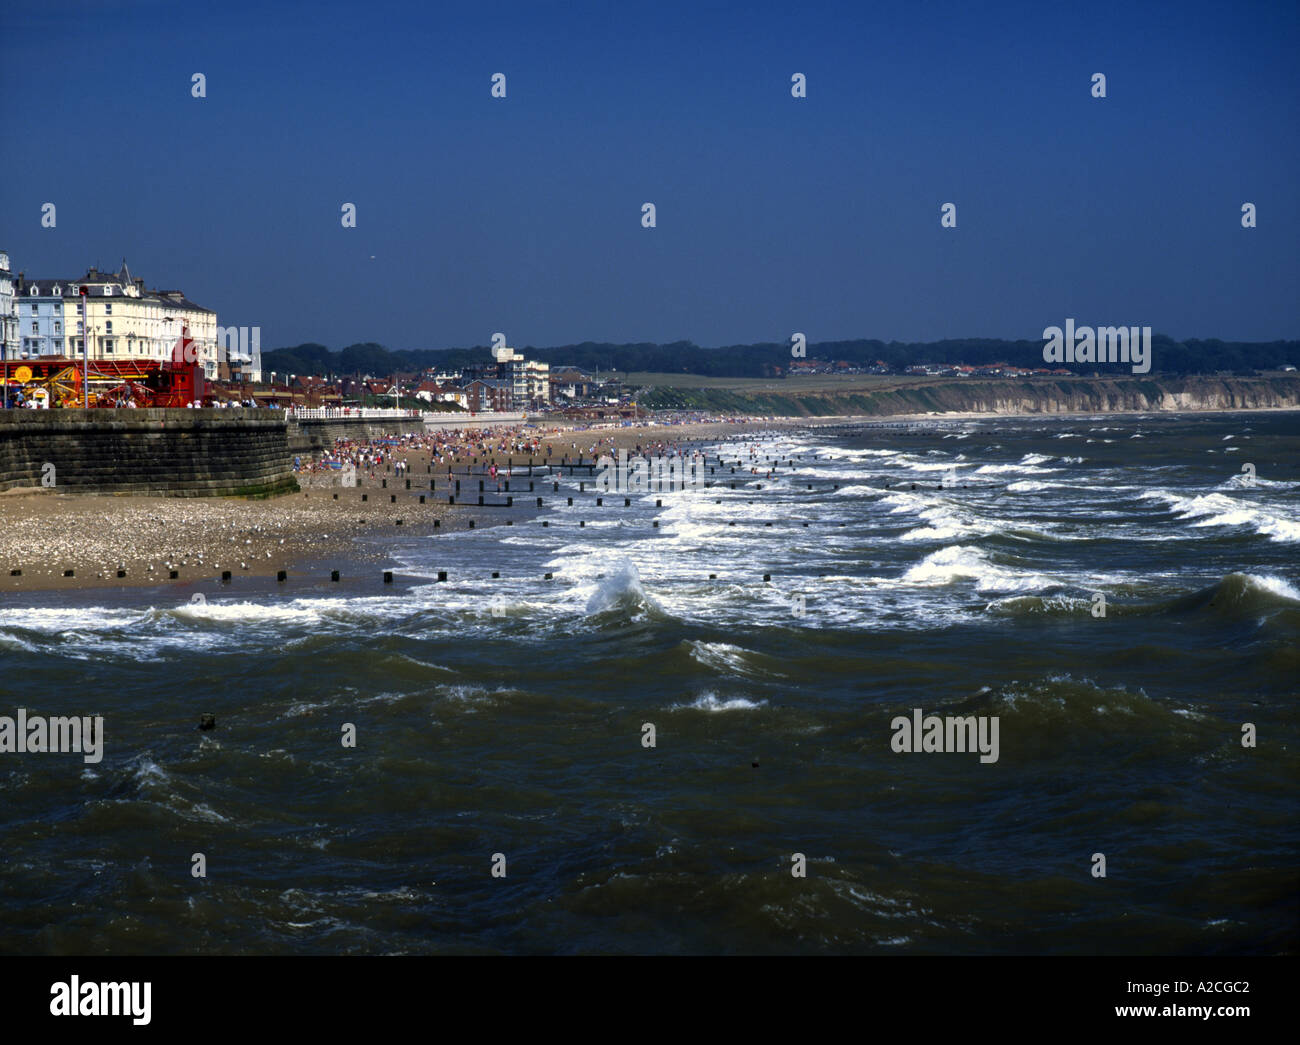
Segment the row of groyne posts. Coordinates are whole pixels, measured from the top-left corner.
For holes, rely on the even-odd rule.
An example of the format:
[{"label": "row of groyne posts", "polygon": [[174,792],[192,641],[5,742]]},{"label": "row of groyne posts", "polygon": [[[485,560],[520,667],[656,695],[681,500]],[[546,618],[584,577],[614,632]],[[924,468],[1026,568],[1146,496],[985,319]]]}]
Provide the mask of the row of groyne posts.
[{"label": "row of groyne posts", "polygon": [[[517,504],[510,483],[515,482],[520,488],[514,492],[536,494],[537,483],[550,484],[552,493],[558,493],[561,485],[555,475],[574,477],[585,473],[586,478],[578,478],[578,495],[590,492],[596,507],[605,507],[606,494],[598,495],[597,470],[604,467],[599,460],[587,460],[580,456],[572,461],[565,455],[558,464],[548,458],[540,462],[532,457],[517,466],[520,474],[515,474],[516,466],[512,457],[505,460],[507,478],[501,478],[500,465],[494,457],[481,462],[474,458],[459,472],[452,466],[442,480],[434,476],[432,461],[426,468],[428,492],[423,492],[422,482],[410,477],[398,478],[391,463],[385,465],[386,476],[381,479],[381,489],[389,489],[389,477],[395,482],[404,482],[403,492],[410,491],[420,504],[427,504],[437,491],[441,480],[450,506],[493,508],[543,508],[546,500],[540,495]],[[749,459],[703,456],[703,465],[713,477],[722,469],[722,479],[705,479],[704,488],[719,487],[736,491],[739,482],[761,491],[765,484],[751,480],[729,478],[750,469],[766,478],[775,475],[783,468],[795,472],[798,462],[816,462],[822,455],[765,455],[751,454]],[[803,504],[816,503],[816,493],[833,493],[842,487],[838,482],[807,482],[805,492],[815,494],[802,500]],[[913,482],[883,483],[881,489],[925,489],[926,485]],[[490,501],[486,487],[488,482],[499,483],[504,500]],[[471,487],[470,497],[477,496],[477,503],[462,499],[462,480]],[[234,571],[225,570],[220,573],[223,584],[231,582]],[[369,493],[357,489],[359,503],[369,502]],[[393,571],[383,571],[383,583],[393,583]],[[632,506],[632,497],[620,493],[624,507]],[[179,570],[169,569],[168,580],[179,580]],[[277,582],[287,581],[287,570],[278,570]],[[340,582],[340,571],[332,569],[330,580]],[[127,570],[118,568],[115,576],[121,580],[127,576]],[[498,479],[491,479],[489,468],[498,466]],[[433,529],[442,530],[442,519],[433,519]],[[75,577],[75,570],[64,569],[63,578]],[[389,493],[390,503],[398,503],[398,493]],[[10,576],[20,577],[22,569],[10,569]],[[437,580],[447,581],[446,571],[439,571]],[[473,530],[477,523],[470,517],[466,527]],[[934,489],[952,488],[941,482],[934,485]],[[572,507],[575,497],[567,495],[566,504]],[[551,520],[540,520],[541,527],[550,527]],[[395,519],[396,526],[404,526],[404,518]],[[585,529],[586,520],[579,519],[577,526]],[[775,524],[769,520],[761,524],[769,529]],[[333,492],[333,499],[341,500],[341,492]],[[505,526],[514,526],[514,519],[506,519]],[[652,528],[659,529],[659,520],[652,520]],[[656,507],[662,507],[662,498],[656,498]],[[554,577],[548,572],[543,579],[550,580]],[[764,581],[770,581],[770,574],[763,574]],[[522,490],[523,481],[528,483],[527,491]],[[493,572],[493,579],[499,578],[499,572]],[[727,524],[734,527],[738,524],[733,520]],[[807,528],[810,524],[804,520],[802,527]],[[827,460],[834,459],[834,455],[826,455]],[[477,481],[477,492],[471,489]],[[716,574],[710,574],[709,579],[716,579]],[[656,482],[652,472],[651,485]],[[617,496],[609,499],[616,503]]]},{"label": "row of groyne posts", "polygon": [[[446,504],[490,508],[516,508],[514,493],[535,493],[539,475],[544,486],[549,483],[553,493],[559,493],[560,485],[555,476],[556,470],[573,476],[585,470],[586,479],[578,479],[578,493],[586,493],[589,484],[593,493],[599,488],[595,472],[601,465],[579,459],[573,462],[564,457],[559,465],[550,462],[536,463],[533,458],[520,466],[522,478],[515,479],[513,459],[507,459],[507,479],[491,478],[489,469],[497,463],[493,457],[485,464],[471,464],[462,471],[448,470],[442,485],[447,494]],[[718,468],[729,468],[731,475],[735,475],[738,468],[763,468],[765,475],[776,474],[785,460],[785,466],[793,471],[796,462],[805,458],[768,456],[762,458],[754,457],[748,463],[738,459],[733,465],[720,457],[715,465],[705,464],[711,475],[716,475]],[[405,478],[405,489],[419,495],[419,503],[425,504],[429,496],[437,492],[439,480],[433,476],[432,464],[427,467],[429,494],[419,493],[423,487],[420,480]],[[477,479],[477,503],[462,499],[462,478],[472,486]],[[725,473],[722,481],[706,480],[703,485],[708,489],[716,485],[734,490],[738,487],[736,480],[726,480]],[[494,492],[505,497],[503,501],[488,501],[487,486],[490,481],[499,487]],[[822,483],[822,490],[839,491],[841,483]],[[899,489],[908,486],[915,491],[925,484],[897,484]],[[604,506],[604,496],[595,496],[595,507]],[[544,506],[544,498],[538,495],[535,502],[536,509]],[[361,491],[359,498],[361,502],[368,502],[369,494]],[[381,480],[381,489],[389,489],[387,476]],[[814,491],[817,485],[809,481],[806,485],[807,491]],[[399,495],[390,493],[390,503],[397,503]],[[652,487],[659,481],[654,475],[647,481]],[[624,506],[631,506],[632,498],[624,496]],[[572,507],[574,498],[568,495],[565,503]],[[763,483],[755,483],[754,489],[763,490]],[[885,490],[895,488],[887,482],[882,485]],[[511,481],[517,482],[516,491],[511,490]],[[944,489],[944,483],[937,483],[935,489]],[[527,481],[527,491],[522,490],[522,481]],[[385,471],[391,473],[392,465],[385,465]],[[332,497],[338,501],[341,495],[336,492]],[[661,507],[663,502],[657,499],[656,506]],[[811,460],[817,460],[819,455],[812,455]],[[665,476],[663,483],[671,481]]]},{"label": "row of groyne posts", "polygon": [[[426,479],[396,476],[392,464],[385,464],[386,476],[381,479],[381,489],[389,489],[390,476],[423,505],[441,489],[446,492],[446,504],[452,506],[506,509],[515,507],[537,509],[545,507],[544,496],[531,497],[516,504],[515,493],[537,495],[537,484],[549,485],[552,494],[561,492],[559,478],[578,478],[578,496],[589,493],[594,500],[594,507],[606,507],[607,496],[614,507],[620,495],[623,507],[632,507],[633,498],[622,492],[612,497],[605,493],[598,493],[597,470],[607,466],[598,460],[588,460],[580,456],[573,461],[564,455],[557,464],[548,458],[540,462],[531,457],[517,465],[512,457],[507,457],[503,467],[494,456],[483,461],[473,458],[459,471],[453,466],[435,475],[432,461],[426,468]],[[761,491],[765,484],[749,479],[729,478],[750,469],[766,478],[775,475],[783,468],[796,472],[799,462],[816,462],[823,455],[751,455],[748,459],[704,455],[703,466],[712,477],[722,473],[721,479],[705,479],[703,486],[736,490],[739,482]],[[817,493],[832,494],[841,488],[840,482],[806,482],[806,492],[815,494],[802,500],[804,504],[815,503]],[[883,483],[881,489],[923,489],[926,485],[913,482]],[[359,503],[369,502],[369,493],[357,490]],[[384,583],[393,583],[393,571],[383,571]],[[447,581],[447,571],[438,571],[437,581]],[[389,492],[390,505],[397,503],[399,494]],[[341,572],[332,570],[331,581],[339,582]],[[566,506],[574,506],[574,496],[566,494]],[[477,523],[471,518],[467,520],[467,529],[474,529]],[[231,572],[223,570],[222,581],[230,581]],[[441,519],[434,519],[433,528],[441,531]],[[551,527],[551,520],[540,520],[541,527]],[[489,470],[495,465],[499,474],[494,479]],[[333,492],[333,499],[338,500],[347,493]],[[587,520],[579,519],[576,527],[585,528]],[[283,570],[276,575],[281,582],[287,578]],[[660,521],[652,519],[651,527],[658,530]],[[771,520],[761,523],[766,529],[774,526]],[[504,499],[488,500],[491,492]],[[503,525],[514,526],[514,519],[506,519]],[[934,489],[945,489],[945,483],[934,484]],[[470,497],[478,500],[464,500],[466,486]],[[656,498],[655,507],[662,507],[662,498]],[[487,491],[490,482],[500,490]],[[648,485],[657,484],[654,472]],[[545,573],[544,579],[553,580],[553,573]],[[770,574],[763,574],[763,581],[770,582]],[[402,526],[405,519],[398,518],[395,525]],[[497,570],[491,574],[493,579],[500,578]],[[806,528],[811,524],[804,520],[801,527]],[[427,480],[428,492],[421,492]],[[709,574],[709,580],[717,579],[716,574]],[[737,526],[736,521],[729,521],[728,526]],[[683,455],[683,463],[692,459]],[[835,455],[825,455],[828,461]],[[512,493],[512,481],[517,486]]]}]

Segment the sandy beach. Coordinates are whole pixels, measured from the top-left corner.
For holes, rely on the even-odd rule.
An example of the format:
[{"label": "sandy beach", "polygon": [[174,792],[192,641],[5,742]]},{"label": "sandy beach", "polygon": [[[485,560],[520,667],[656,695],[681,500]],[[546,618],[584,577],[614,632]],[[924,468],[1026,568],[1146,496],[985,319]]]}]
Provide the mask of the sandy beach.
[{"label": "sandy beach", "polygon": [[[231,571],[233,577],[274,577],[281,570],[293,574],[332,557],[350,563],[377,562],[384,558],[379,538],[392,533],[407,537],[432,533],[436,527],[449,529],[505,523],[504,510],[448,504],[447,459],[430,464],[429,450],[393,447],[392,462],[405,462],[408,471],[399,479],[392,465],[356,469],[356,488],[341,488],[337,472],[305,470],[298,475],[302,491],[271,499],[134,497],[67,493],[54,490],[19,488],[0,493],[0,590],[14,592],[191,583]],[[739,421],[619,427],[541,427],[509,430],[540,439],[543,459],[549,445],[553,461],[580,454],[587,459],[619,448],[654,453],[673,446],[723,440],[781,426],[781,422]],[[528,454],[463,454],[449,458],[455,471],[494,460],[527,464]],[[512,518],[528,511],[522,499]]]},{"label": "sandy beach", "polygon": [[[536,463],[580,456],[587,460],[622,449],[651,455],[695,444],[742,440],[748,434],[794,427],[813,428],[855,424],[893,426],[992,418],[1031,419],[1046,416],[953,413],[867,417],[851,415],[804,418],[714,420],[676,424],[519,426],[453,435],[442,448],[392,446],[388,463],[356,469],[356,488],[341,488],[339,475],[316,460],[303,462],[299,492],[271,499],[134,497],[68,493],[23,487],[0,493],[0,589],[14,592],[187,583],[221,576],[275,577],[279,571],[299,572],[329,559],[355,564],[382,561],[384,535],[418,536],[465,527],[500,525],[529,511],[524,497],[511,511],[476,506],[477,492],[467,485],[461,504],[448,505],[448,465],[465,481],[464,470],[489,463],[526,465],[530,454],[497,450],[502,443],[537,440]],[[399,461],[407,470],[399,475],[393,467]],[[487,490],[497,500],[493,483]]]}]

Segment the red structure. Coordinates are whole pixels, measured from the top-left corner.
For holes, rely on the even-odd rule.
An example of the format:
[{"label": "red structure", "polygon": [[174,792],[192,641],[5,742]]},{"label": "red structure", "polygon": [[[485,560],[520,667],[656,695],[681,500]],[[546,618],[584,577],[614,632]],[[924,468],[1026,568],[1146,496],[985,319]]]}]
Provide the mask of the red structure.
[{"label": "red structure", "polygon": [[21,389],[26,395],[44,399],[49,406],[80,407],[124,407],[133,402],[136,407],[188,407],[192,401],[201,403],[206,392],[206,382],[202,365],[196,361],[185,361],[186,352],[179,344],[172,361],[140,359],[98,360],[89,363],[89,404],[83,403],[82,388],[83,361],[64,357],[47,357],[25,360],[10,360],[0,363],[0,379],[8,383],[11,404],[16,390]]}]

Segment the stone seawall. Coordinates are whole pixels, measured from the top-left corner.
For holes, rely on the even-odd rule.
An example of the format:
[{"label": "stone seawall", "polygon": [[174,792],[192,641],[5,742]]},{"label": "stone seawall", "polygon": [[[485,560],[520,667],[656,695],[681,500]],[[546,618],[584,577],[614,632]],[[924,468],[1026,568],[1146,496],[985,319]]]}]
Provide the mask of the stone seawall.
[{"label": "stone seawall", "polygon": [[363,441],[384,436],[392,436],[412,433],[423,434],[426,429],[422,418],[369,419],[363,418],[337,418],[325,420],[304,420],[290,422],[288,436],[290,449],[293,454],[305,455],[332,447],[336,439]]},{"label": "stone seawall", "polygon": [[58,491],[81,493],[262,497],[297,490],[288,435],[288,422],[282,413],[260,409],[0,410],[0,488],[53,486]]}]

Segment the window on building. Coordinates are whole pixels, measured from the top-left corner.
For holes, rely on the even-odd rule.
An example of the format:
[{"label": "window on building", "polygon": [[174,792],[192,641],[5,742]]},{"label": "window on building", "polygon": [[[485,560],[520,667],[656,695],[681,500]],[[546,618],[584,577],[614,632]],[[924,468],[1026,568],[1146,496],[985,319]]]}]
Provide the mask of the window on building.
[{"label": "window on building", "polygon": [[[113,306],[112,307],[112,303],[105,302],[104,309],[106,315],[111,315]],[[107,287],[106,290],[107,293]]]},{"label": "window on building", "polygon": [[39,324],[36,320],[31,323],[31,333],[35,334],[39,333]]},{"label": "window on building", "polygon": [[106,321],[105,325],[107,334],[113,334],[113,321]]},{"label": "window on building", "polygon": [[61,334],[61,322],[56,321],[54,324],[54,334]]},{"label": "window on building", "polygon": [[76,326],[76,330],[78,334],[84,333],[84,327],[82,321],[78,320]]},{"label": "window on building", "polygon": [[85,309],[84,302],[79,302],[77,306],[77,311],[79,315],[84,315]]},{"label": "window on building", "polygon": [[113,339],[109,338],[104,340],[104,349],[106,353],[110,353],[114,351],[114,344]]}]

